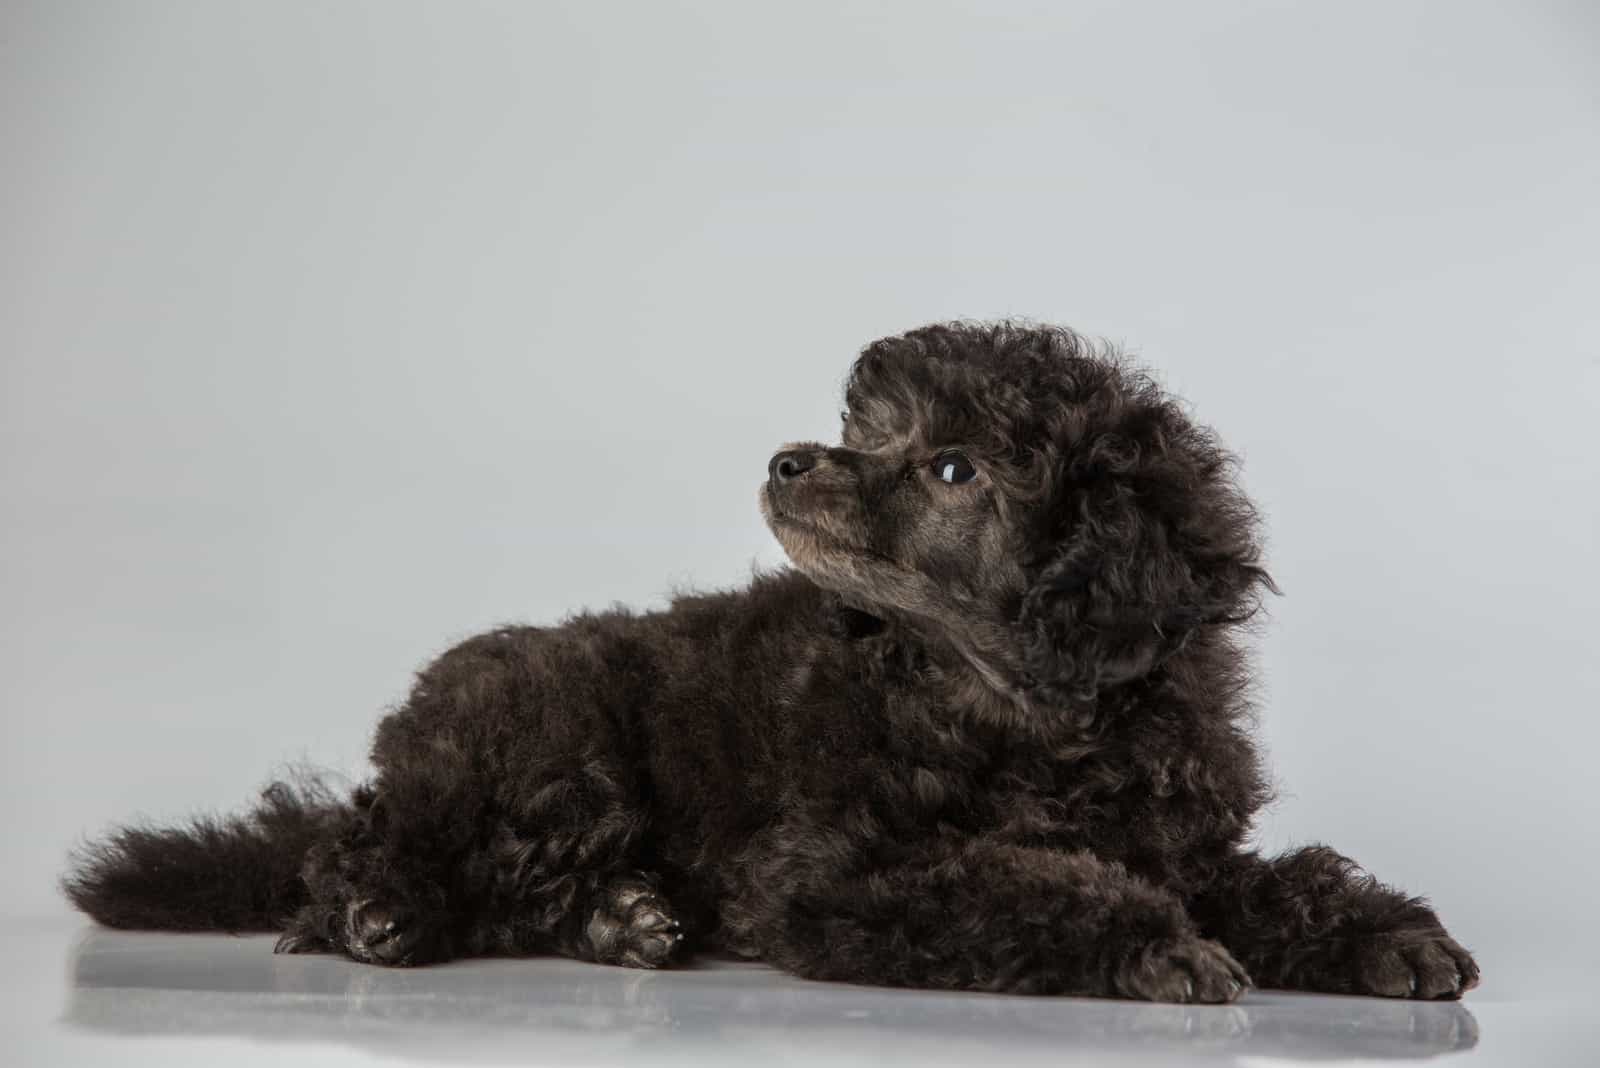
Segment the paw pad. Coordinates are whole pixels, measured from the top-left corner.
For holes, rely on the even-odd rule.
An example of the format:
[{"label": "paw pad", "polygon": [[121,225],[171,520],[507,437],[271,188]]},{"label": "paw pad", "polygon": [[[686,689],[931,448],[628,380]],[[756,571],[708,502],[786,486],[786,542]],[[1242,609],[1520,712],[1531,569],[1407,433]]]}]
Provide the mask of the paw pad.
[{"label": "paw pad", "polygon": [[654,968],[665,964],[678,952],[684,937],[683,930],[664,897],[643,881],[619,880],[604,889],[586,927],[586,934],[597,961],[635,967]]},{"label": "paw pad", "polygon": [[350,955],[356,959],[379,964],[402,965],[416,962],[416,952],[422,939],[423,929],[412,912],[403,906],[377,901],[366,901],[350,905],[347,921]]}]

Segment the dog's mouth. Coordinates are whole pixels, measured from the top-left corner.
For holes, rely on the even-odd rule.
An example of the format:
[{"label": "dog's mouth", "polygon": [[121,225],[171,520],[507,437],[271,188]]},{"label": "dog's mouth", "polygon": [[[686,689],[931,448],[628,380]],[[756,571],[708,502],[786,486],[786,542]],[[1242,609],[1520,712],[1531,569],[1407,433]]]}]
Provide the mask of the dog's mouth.
[{"label": "dog's mouth", "polygon": [[770,482],[764,482],[760,495],[760,507],[764,518],[775,531],[778,526],[795,527],[822,533],[822,527],[808,516],[805,509],[795,509],[792,501],[786,503],[782,494],[778,492]]},{"label": "dog's mouth", "polygon": [[785,509],[769,491],[763,494],[763,515],[769,527],[787,550],[791,539],[799,537],[810,538],[831,542],[838,542],[816,523]]},{"label": "dog's mouth", "polygon": [[787,520],[787,516],[784,512],[775,489],[770,481],[764,481],[761,486],[760,505],[764,518],[770,523]]},{"label": "dog's mouth", "polygon": [[827,523],[803,510],[798,511],[768,484],[764,484],[760,496],[760,508],[768,526],[794,564],[802,571],[817,577],[830,571],[845,559],[859,560],[870,555],[863,547],[853,544]]}]

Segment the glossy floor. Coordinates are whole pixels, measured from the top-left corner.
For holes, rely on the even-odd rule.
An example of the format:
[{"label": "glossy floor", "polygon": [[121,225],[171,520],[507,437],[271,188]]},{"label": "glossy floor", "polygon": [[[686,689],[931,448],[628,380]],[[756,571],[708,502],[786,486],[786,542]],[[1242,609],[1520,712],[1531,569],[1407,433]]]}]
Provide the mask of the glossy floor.
[{"label": "glossy floor", "polygon": [[109,933],[70,919],[0,924],[4,954],[6,1064],[265,1064],[431,1063],[616,1064],[1059,1064],[1279,1063],[1393,1060],[1448,1056],[1450,1065],[1600,1064],[1600,1027],[1589,1005],[1596,988],[1574,990],[1559,999],[1504,1000],[1485,989],[1457,1005],[1251,992],[1237,1005],[1218,1007],[1137,1004],[1105,1000],[924,993],[799,981],[756,964],[717,961],[671,972],[643,972],[550,959],[474,961],[416,970],[383,970],[325,957],[273,956],[269,937]]}]

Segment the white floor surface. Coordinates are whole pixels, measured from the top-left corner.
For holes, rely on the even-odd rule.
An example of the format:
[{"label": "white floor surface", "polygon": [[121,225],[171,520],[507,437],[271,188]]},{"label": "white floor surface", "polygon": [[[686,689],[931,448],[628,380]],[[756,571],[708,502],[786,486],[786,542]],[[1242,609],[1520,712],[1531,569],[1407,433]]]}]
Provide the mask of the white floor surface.
[{"label": "white floor surface", "polygon": [[100,930],[73,918],[0,922],[3,969],[0,1064],[178,1065],[341,1064],[777,1065],[862,1064],[1100,1065],[1365,1063],[1445,1057],[1451,1066],[1600,1065],[1600,1025],[1594,1007],[1598,984],[1571,986],[1556,996],[1509,998],[1492,986],[1470,994],[1464,1003],[1421,1003],[1252,991],[1237,1005],[1218,1007],[1139,1004],[1106,1000],[910,992],[801,981],[756,964],[716,960],[669,972],[646,972],[553,959],[470,961],[423,969],[384,970],[327,957],[272,955],[270,937],[134,934]]}]

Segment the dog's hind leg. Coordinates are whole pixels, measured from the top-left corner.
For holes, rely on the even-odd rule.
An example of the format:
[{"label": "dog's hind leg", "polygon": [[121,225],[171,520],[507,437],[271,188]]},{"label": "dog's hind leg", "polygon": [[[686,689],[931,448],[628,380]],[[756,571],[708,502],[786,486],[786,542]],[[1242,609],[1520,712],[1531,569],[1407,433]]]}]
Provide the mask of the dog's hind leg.
[{"label": "dog's hind leg", "polygon": [[570,876],[575,892],[554,925],[536,933],[530,949],[551,951],[577,959],[633,967],[654,968],[666,965],[682,954],[683,929],[654,876],[638,870]]},{"label": "dog's hind leg", "polygon": [[513,816],[499,823],[488,855],[494,867],[492,898],[484,912],[490,919],[476,934],[483,952],[554,953],[578,959],[640,967],[658,967],[681,955],[684,931],[657,875],[650,871],[646,845],[647,811],[614,764],[592,759],[575,768],[529,768],[536,780],[507,784],[506,797],[516,799]]},{"label": "dog's hind leg", "polygon": [[660,965],[679,951],[680,938],[647,842],[650,788],[643,775],[643,731],[634,712],[649,693],[650,673],[625,617],[586,617],[558,629],[504,628],[469,639],[446,652],[420,673],[407,702],[380,723],[372,752],[378,776],[337,839],[310,852],[303,873],[311,903],[299,913],[280,947],[286,951],[332,950],[378,964],[416,964],[464,955],[559,953],[583,959],[644,966]]},{"label": "dog's hind leg", "polygon": [[[556,954],[584,960],[637,967],[660,967],[683,954],[684,931],[656,875],[642,869],[643,810],[611,787],[612,778],[593,764],[535,789],[507,791],[527,799],[512,816],[504,799],[477,797],[465,788],[446,798],[437,780],[426,790],[390,774],[377,791],[362,793],[343,835],[309,853],[303,875],[312,899],[296,916],[277,945],[280,952],[339,952],[366,963],[413,966],[462,956]],[[463,788],[471,780],[447,775],[444,780]]]},{"label": "dog's hind leg", "polygon": [[338,952],[368,964],[409,965],[442,961],[458,954],[460,945],[459,902],[450,891],[459,883],[452,870],[467,853],[441,836],[437,820],[399,819],[390,800],[369,787],[357,792],[352,813],[338,836],[317,845],[307,853],[301,874],[310,900],[293,917],[276,946],[277,953]]}]

